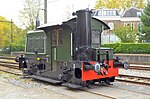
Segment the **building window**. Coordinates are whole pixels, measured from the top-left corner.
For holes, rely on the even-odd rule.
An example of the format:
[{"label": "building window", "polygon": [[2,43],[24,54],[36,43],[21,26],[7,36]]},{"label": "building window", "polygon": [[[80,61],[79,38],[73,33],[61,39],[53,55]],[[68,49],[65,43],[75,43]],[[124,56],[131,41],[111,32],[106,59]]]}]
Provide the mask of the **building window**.
[{"label": "building window", "polygon": [[108,15],[106,14],[106,10],[103,11],[103,16],[104,16]]},{"label": "building window", "polygon": [[132,23],[124,23],[124,26],[130,26],[132,31],[134,28],[134,24]]},{"label": "building window", "polygon": [[141,12],[137,12],[137,17],[140,17],[141,16]]},{"label": "building window", "polygon": [[63,44],[63,30],[61,29],[54,29],[56,30],[52,30],[52,45],[53,47],[57,47],[59,45]]},{"label": "building window", "polygon": [[106,16],[110,16],[110,11],[106,11]]},{"label": "building window", "polygon": [[124,26],[131,26],[131,24],[129,23],[124,23]]},{"label": "building window", "polygon": [[135,29],[134,28],[134,24],[132,22],[131,24],[131,30]]},{"label": "building window", "polygon": [[116,11],[113,11],[113,16],[116,16]]},{"label": "building window", "polygon": [[100,10],[96,13],[98,13],[98,16],[102,16],[102,11]]},{"label": "building window", "polygon": [[127,26],[127,23],[124,23],[124,26]]},{"label": "building window", "polygon": [[110,11],[106,11],[106,15],[109,16],[113,16],[113,11],[111,9]]},{"label": "building window", "polygon": [[116,11],[112,10],[104,10],[103,13],[104,16],[116,16]]},{"label": "building window", "polygon": [[108,25],[110,28],[110,30],[113,30],[114,28],[114,23],[113,22],[109,22]]}]

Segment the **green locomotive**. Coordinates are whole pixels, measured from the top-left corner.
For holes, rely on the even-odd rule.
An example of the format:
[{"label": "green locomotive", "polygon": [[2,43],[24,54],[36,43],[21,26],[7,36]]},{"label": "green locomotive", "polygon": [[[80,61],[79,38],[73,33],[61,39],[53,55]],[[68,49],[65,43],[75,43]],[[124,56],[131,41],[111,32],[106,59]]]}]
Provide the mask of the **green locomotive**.
[{"label": "green locomotive", "polygon": [[23,69],[23,73],[33,78],[45,81],[52,83],[58,83],[72,88],[76,88],[84,86],[90,86],[92,83],[104,81],[108,84],[114,81],[116,75],[118,77],[118,66],[127,66],[127,64],[124,64],[117,59],[113,59],[113,49],[109,48],[100,48],[101,40],[101,34],[103,30],[109,29],[108,25],[101,21],[95,18],[91,17],[91,11],[87,10],[80,10],[74,13],[77,17],[61,23],[55,24],[47,24],[38,27],[38,30],[28,32],[26,40],[26,51],[25,56],[21,55],[19,58],[19,67]]}]

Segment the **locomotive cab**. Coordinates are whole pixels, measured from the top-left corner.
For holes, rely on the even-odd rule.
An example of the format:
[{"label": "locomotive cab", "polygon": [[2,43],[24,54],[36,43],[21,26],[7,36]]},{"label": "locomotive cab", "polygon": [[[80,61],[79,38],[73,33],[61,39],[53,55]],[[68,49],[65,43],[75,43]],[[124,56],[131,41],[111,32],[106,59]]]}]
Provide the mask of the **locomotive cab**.
[{"label": "locomotive cab", "polygon": [[68,87],[75,88],[77,88],[85,86],[89,86],[94,83],[97,82],[104,82],[108,84],[109,84],[114,81],[116,75],[117,77],[118,75],[118,66],[122,66],[126,65],[124,64],[117,59],[113,59],[113,49],[109,48],[101,48],[100,43],[101,45],[101,34],[103,30],[109,29],[108,25],[101,21],[95,18],[91,18],[91,13],[92,12],[87,9],[85,10],[80,10],[73,14],[77,16],[77,17],[61,23],[55,24],[47,24],[38,27],[39,30],[32,31],[32,32],[27,34],[26,48],[26,52],[25,56],[21,56],[19,59],[19,67],[23,69],[24,74],[28,75],[33,78],[53,83],[58,83]]}]

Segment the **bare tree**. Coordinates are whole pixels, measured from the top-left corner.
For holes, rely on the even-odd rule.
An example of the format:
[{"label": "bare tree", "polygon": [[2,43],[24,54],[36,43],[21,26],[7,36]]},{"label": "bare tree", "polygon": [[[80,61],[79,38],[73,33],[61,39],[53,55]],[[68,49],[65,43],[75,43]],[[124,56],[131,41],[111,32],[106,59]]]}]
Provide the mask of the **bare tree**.
[{"label": "bare tree", "polygon": [[63,19],[70,19],[74,10],[74,6],[72,5],[67,5],[65,8],[65,13],[64,11]]},{"label": "bare tree", "polygon": [[20,11],[20,22],[21,20],[23,27],[24,25],[27,30],[31,30],[35,29],[36,23],[36,18],[39,17],[40,17],[41,20],[43,14],[40,13],[41,9],[41,4],[42,6],[41,0],[25,0],[24,5],[24,9]]}]

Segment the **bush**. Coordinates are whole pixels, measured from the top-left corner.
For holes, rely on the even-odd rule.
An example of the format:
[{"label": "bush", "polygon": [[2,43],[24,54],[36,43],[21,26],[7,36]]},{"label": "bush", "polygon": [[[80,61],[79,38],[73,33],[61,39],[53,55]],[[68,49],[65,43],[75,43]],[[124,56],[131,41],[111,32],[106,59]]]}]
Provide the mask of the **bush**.
[{"label": "bush", "polygon": [[120,26],[116,26],[118,27],[113,30],[115,34],[119,39],[120,37],[121,42],[123,43],[127,43],[131,42],[131,43],[135,42],[136,37],[137,33],[137,30],[135,29],[131,29],[131,28],[130,24],[129,26],[124,26],[118,25]]},{"label": "bush", "polygon": [[25,47],[25,45],[16,45],[12,47],[12,50],[13,52],[18,51],[24,51]]},{"label": "bush", "polygon": [[102,45],[102,47],[106,47],[113,48],[115,53],[122,53],[137,54],[150,54],[150,43],[136,43],[138,44],[134,43],[117,43],[113,44],[106,44]]}]

